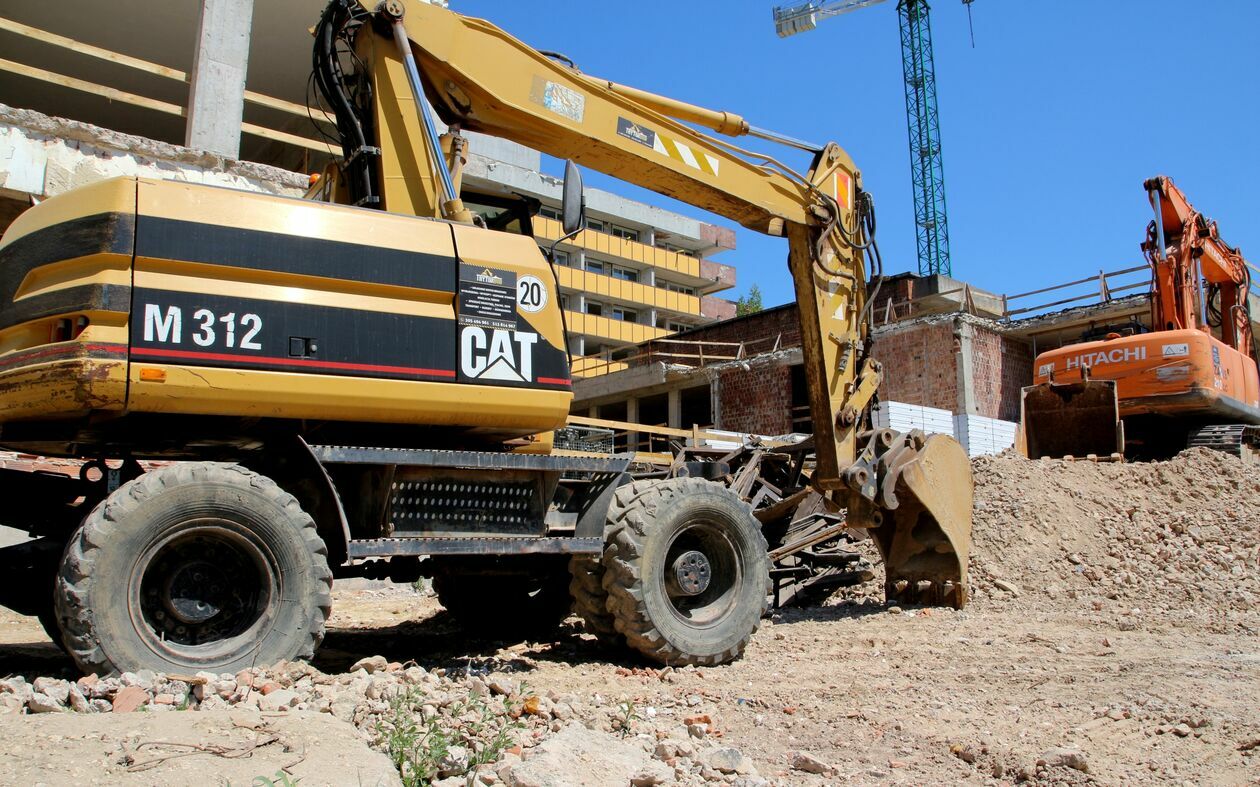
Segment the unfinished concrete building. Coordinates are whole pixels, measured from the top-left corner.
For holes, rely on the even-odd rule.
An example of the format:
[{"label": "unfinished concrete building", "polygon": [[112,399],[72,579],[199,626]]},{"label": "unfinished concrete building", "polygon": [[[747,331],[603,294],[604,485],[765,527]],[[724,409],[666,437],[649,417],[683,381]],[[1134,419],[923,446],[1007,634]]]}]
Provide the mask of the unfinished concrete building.
[{"label": "unfinished concrete building", "polygon": [[[998,296],[945,277],[893,276],[883,281],[873,302],[873,353],[885,368],[876,418],[879,425],[954,434],[973,455],[1001,452],[1015,443],[1022,388],[1033,383],[1035,357],[1039,352],[1114,332],[1150,329],[1149,272],[1143,265],[1016,295]],[[800,348],[800,331],[795,303],[649,342],[623,352],[575,384],[574,414],[609,421],[687,429],[693,426],[770,436],[811,431]],[[618,447],[660,450],[660,438],[625,427],[618,430]]]}]

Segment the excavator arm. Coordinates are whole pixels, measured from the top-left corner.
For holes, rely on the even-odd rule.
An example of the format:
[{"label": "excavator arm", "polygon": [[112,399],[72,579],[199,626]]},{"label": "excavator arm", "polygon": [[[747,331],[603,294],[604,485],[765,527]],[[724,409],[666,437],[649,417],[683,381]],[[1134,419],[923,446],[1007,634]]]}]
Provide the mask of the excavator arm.
[{"label": "excavator arm", "polygon": [[[490,24],[418,0],[333,0],[315,34],[322,37],[327,61],[337,61],[338,40],[362,70],[352,76],[327,67],[320,73],[321,41],[316,40],[316,80],[338,117],[345,157],[342,176],[350,187],[349,201],[404,213],[469,222],[459,198],[459,176],[467,146],[465,130],[504,138],[699,207],[766,234],[785,237],[802,324],[803,359],[815,434],[816,468],[811,480],[817,489],[848,510],[849,526],[872,530],[888,568],[889,590],[902,597],[962,605],[966,600],[972,485],[968,458],[954,439],[872,429],[869,412],[881,382],[881,366],[870,354],[867,251],[875,251],[871,199],[861,189],[861,174],[849,156],[834,142],[817,147],[755,129],[746,120],[727,112],[711,111],[584,74],[560,56],[539,52]],[[755,135],[808,150],[814,155],[803,174],[767,156],[747,152],[688,123],[729,136]],[[427,116],[430,103],[451,132],[437,137],[436,124]]]},{"label": "excavator arm", "polygon": [[[1256,356],[1247,299],[1251,281],[1248,265],[1239,250],[1228,245],[1220,236],[1217,223],[1198,212],[1171,178],[1162,176],[1146,181],[1145,186],[1156,218],[1148,226],[1147,239],[1143,246],[1154,271],[1155,296],[1152,300],[1154,324],[1162,329],[1219,329],[1221,341],[1254,360]],[[1200,291],[1200,281],[1207,283],[1207,294]],[[1208,325],[1201,324],[1206,314]]]}]

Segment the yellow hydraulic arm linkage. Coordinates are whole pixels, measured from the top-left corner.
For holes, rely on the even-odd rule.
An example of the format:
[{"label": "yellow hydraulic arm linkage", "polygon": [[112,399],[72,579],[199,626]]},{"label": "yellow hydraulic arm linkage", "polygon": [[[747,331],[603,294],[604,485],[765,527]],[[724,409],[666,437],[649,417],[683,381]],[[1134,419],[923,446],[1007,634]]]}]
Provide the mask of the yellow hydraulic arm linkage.
[{"label": "yellow hydraulic arm linkage", "polygon": [[[971,527],[972,479],[967,455],[953,438],[873,429],[869,411],[881,381],[881,365],[870,356],[866,252],[873,249],[873,207],[854,162],[836,143],[813,146],[754,128],[737,115],[708,110],[589,76],[561,57],[533,49],[493,25],[417,0],[359,0],[363,30],[356,38],[356,54],[370,74],[378,156],[379,201],[384,209],[465,222],[469,219],[457,196],[465,130],[501,137],[608,174],[731,219],[747,228],[789,240],[788,263],[800,309],[804,364],[814,428],[817,465],[812,484],[846,510],[849,527],[869,529],[883,552],[891,596],[962,606],[967,598],[967,565]],[[728,136],[755,135],[814,153],[806,174],[696,130],[688,122]],[[417,100],[421,90],[452,132],[439,139],[425,103]]]}]

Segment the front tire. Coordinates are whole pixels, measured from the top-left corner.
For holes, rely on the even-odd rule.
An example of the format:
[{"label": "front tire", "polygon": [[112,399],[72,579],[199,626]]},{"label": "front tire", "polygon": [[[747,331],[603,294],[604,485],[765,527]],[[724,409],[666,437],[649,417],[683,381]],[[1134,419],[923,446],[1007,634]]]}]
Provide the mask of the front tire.
[{"label": "front tire", "polygon": [[605,571],[603,585],[608,594],[608,608],[627,644],[652,660],[669,665],[717,665],[740,657],[767,610],[771,588],[767,543],[748,505],[727,487],[696,477],[636,482],[619,489],[610,512],[610,529],[603,561]]},{"label": "front tire", "polygon": [[149,668],[160,672],[230,672],[284,660],[311,658],[321,641],[331,605],[332,574],[327,564],[327,552],[312,520],[292,497],[268,478],[239,466],[209,463],[181,463],[154,470],[120,487],[92,511],[68,543],[57,580],[55,601],[64,643],[81,670],[105,674]]}]

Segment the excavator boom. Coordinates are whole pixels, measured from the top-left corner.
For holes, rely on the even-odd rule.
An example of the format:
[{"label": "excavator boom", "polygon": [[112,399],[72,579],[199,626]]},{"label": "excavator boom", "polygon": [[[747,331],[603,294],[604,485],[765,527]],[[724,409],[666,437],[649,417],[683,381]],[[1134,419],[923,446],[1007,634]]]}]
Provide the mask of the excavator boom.
[{"label": "excavator boom", "polygon": [[430,126],[412,85],[391,75],[408,72],[413,61],[424,93],[448,127],[493,135],[575,162],[736,221],[748,229],[788,238],[788,261],[802,320],[803,362],[815,432],[816,462],[813,485],[847,510],[850,526],[881,531],[889,582],[904,596],[915,595],[921,582],[938,588],[932,592],[958,606],[965,602],[972,491],[969,472],[955,472],[950,483],[906,483],[930,466],[967,466],[966,454],[952,438],[892,435],[872,429],[868,412],[881,382],[881,365],[870,356],[867,253],[874,250],[872,203],[861,187],[861,173],[848,155],[833,142],[816,151],[807,172],[799,174],[773,158],[749,153],[685,124],[684,120],[735,137],[754,130],[744,119],[733,113],[708,110],[583,74],[574,64],[532,48],[492,25],[418,0],[388,0],[376,7],[360,0],[356,12],[375,35],[355,42],[359,53],[373,57],[378,126],[408,130],[405,136],[381,141],[380,175],[385,208],[400,200],[435,216],[442,213],[443,196],[432,187],[453,169],[436,151],[463,148],[463,143],[449,138],[444,146],[424,136]]},{"label": "excavator boom", "polygon": [[[814,146],[755,128],[742,118],[588,76],[562,58],[536,51],[491,25],[418,0],[331,0],[314,29],[313,80],[337,127],[342,154],[302,199],[135,177],[102,181],[44,201],[19,216],[0,240],[0,446],[84,461],[79,479],[0,469],[0,490],[57,503],[27,526],[41,540],[0,552],[0,563],[33,578],[9,583],[49,590],[37,612],[85,671],[234,672],[251,664],[310,657],[323,634],[333,576],[414,581],[428,575],[443,605],[464,628],[536,637],[577,610],[589,632],[665,665],[713,665],[739,658],[765,613],[781,560],[820,578],[840,552],[817,552],[817,526],[834,542],[845,527],[867,529],[884,556],[890,598],[962,606],[966,601],[972,494],[969,459],[953,438],[873,428],[870,417],[882,370],[870,353],[868,261],[880,274],[872,204],[854,164],[837,144]],[[773,522],[744,495],[732,459],[635,478],[628,471],[634,456],[554,451],[554,431],[570,418],[573,379],[559,277],[531,229],[536,200],[462,188],[471,130],[494,135],[567,159],[563,229],[573,238],[584,228],[579,163],[788,240],[788,265],[800,306],[805,374],[816,435],[795,448]],[[773,139],[813,155],[801,173],[700,130]]]}]

